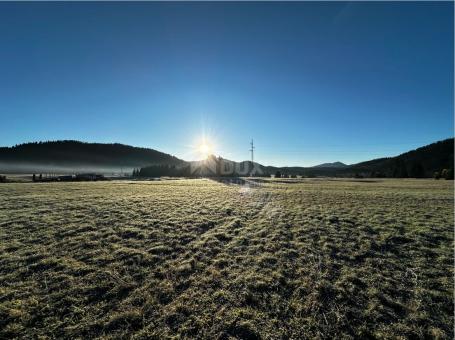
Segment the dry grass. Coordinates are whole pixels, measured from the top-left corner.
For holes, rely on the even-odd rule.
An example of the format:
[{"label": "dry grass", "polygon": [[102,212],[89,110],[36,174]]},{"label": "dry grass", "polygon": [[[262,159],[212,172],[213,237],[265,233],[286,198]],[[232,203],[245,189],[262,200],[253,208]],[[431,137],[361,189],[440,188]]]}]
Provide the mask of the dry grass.
[{"label": "dry grass", "polygon": [[453,181],[423,180],[349,181],[267,181],[251,188],[205,180],[177,180],[157,182],[137,182],[0,184],[0,338],[36,338],[40,336],[54,338],[165,338],[176,337],[265,339],[290,338],[398,338],[453,338]]}]

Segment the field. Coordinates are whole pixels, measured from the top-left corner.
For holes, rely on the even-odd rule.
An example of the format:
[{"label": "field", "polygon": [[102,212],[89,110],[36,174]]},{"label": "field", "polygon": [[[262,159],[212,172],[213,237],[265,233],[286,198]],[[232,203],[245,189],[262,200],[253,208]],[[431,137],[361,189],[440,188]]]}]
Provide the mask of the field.
[{"label": "field", "polygon": [[13,183],[0,185],[0,338],[139,338],[276,339],[331,338],[453,338],[453,274],[454,216],[453,181],[419,180],[268,180],[251,185],[228,184],[205,179],[144,182],[124,181],[73,183]]}]

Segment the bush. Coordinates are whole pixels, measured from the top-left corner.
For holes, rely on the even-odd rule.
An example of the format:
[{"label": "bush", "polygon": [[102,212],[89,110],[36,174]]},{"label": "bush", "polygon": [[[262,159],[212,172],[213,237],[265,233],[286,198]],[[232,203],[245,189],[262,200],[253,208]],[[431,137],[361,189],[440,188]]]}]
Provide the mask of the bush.
[{"label": "bush", "polygon": [[280,171],[277,171],[275,174],[275,178],[281,178],[282,176],[282,175]]},{"label": "bush", "polygon": [[454,170],[452,169],[443,169],[441,172],[441,177],[447,180],[450,180],[454,179]]},{"label": "bush", "polygon": [[434,171],[433,177],[434,179],[439,180],[441,176],[440,172],[436,171],[435,173]]}]

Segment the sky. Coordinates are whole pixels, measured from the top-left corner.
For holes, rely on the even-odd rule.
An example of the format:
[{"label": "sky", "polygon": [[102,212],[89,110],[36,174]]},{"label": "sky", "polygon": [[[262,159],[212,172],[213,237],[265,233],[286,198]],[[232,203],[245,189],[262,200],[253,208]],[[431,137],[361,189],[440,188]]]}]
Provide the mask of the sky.
[{"label": "sky", "polygon": [[286,2],[196,2],[76,3],[68,2],[14,3],[0,2],[0,146],[9,146],[30,141],[72,139],[93,142],[114,142],[153,148],[187,160],[198,159],[195,148],[204,136],[217,155],[237,161],[248,159],[251,138],[255,144],[255,161],[267,165],[290,166],[310,166],[325,162],[341,161],[350,164],[379,157],[392,156],[454,135],[454,17],[453,2]]}]

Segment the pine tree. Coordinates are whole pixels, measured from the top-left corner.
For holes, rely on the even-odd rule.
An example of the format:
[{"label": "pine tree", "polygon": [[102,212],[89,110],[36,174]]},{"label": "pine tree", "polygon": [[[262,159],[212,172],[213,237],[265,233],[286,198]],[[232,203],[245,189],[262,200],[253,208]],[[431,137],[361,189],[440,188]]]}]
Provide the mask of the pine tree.
[{"label": "pine tree", "polygon": [[421,178],[425,177],[425,171],[421,163],[416,161],[412,164],[409,175],[413,178]]}]

